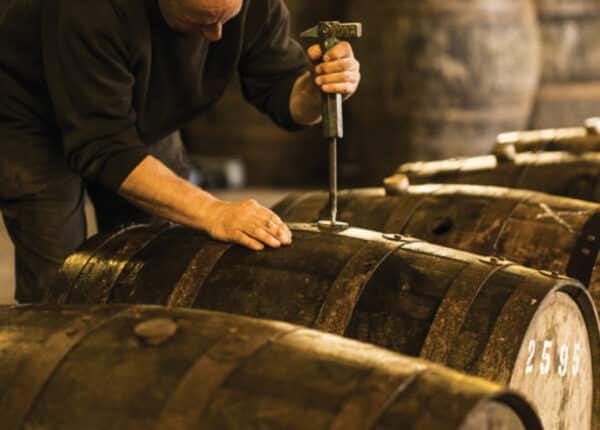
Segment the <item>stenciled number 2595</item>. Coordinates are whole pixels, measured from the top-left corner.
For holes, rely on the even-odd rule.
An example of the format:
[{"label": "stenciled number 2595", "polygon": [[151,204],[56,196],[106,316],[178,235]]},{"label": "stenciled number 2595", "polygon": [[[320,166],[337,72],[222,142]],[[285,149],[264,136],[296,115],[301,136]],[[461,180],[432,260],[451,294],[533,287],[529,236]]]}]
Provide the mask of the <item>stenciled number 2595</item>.
[{"label": "stenciled number 2595", "polygon": [[[536,367],[540,375],[546,375],[554,371],[561,377],[565,377],[570,373],[574,376],[578,376],[581,366],[581,358],[582,348],[580,344],[576,343],[571,346],[566,344],[556,345],[550,340],[539,341],[534,340],[530,340],[528,347],[528,356],[525,371],[526,376],[536,371]],[[555,349],[558,345],[558,363],[554,363]],[[534,365],[536,355],[540,354],[539,366]],[[538,343],[542,345],[538,349]]]}]

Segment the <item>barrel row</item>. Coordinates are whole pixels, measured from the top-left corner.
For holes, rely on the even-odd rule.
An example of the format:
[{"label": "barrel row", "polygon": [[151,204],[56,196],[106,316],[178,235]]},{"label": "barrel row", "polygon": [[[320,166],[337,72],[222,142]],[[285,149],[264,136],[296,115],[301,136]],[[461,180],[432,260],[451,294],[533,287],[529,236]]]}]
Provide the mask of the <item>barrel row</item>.
[{"label": "barrel row", "polygon": [[408,358],[367,345],[283,323],[262,321],[212,312],[177,310],[149,306],[73,307],[0,307],[0,415],[5,429],[37,428],[69,430],[132,429],[188,430],[203,428],[326,429],[467,429],[472,430],[543,429],[533,410],[523,398],[494,384],[415,359]]},{"label": "barrel row", "polygon": [[294,243],[288,247],[256,253],[237,246],[213,241],[201,233],[179,226],[168,225],[163,227],[136,226],[117,233],[95,237],[65,262],[62,278],[52,297],[60,303],[83,304],[114,303],[142,303],[192,307],[286,321],[376,344],[404,354],[420,357],[507,385],[526,394],[536,406],[546,428],[592,428],[592,415],[598,412],[598,360],[600,344],[596,315],[590,296],[577,281],[529,269],[504,260],[488,259],[394,234],[386,235],[369,230],[349,229],[340,233],[323,232],[311,225],[293,225]]}]

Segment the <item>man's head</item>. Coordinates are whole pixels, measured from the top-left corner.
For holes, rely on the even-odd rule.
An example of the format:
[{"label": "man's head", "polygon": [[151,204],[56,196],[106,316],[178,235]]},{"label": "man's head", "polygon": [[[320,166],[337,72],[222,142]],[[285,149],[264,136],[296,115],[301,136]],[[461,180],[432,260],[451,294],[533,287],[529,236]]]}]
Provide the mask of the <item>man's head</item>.
[{"label": "man's head", "polygon": [[242,5],[242,0],[158,0],[163,15],[170,27],[179,32],[200,34],[210,41],[216,41],[221,39],[222,35],[222,25],[235,16],[240,12]]}]

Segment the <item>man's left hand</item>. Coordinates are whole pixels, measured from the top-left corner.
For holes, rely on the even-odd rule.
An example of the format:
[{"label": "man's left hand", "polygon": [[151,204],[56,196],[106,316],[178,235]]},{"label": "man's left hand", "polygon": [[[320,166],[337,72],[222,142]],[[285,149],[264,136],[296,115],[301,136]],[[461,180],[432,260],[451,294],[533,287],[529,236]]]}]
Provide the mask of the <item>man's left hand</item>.
[{"label": "man's left hand", "polygon": [[320,90],[326,93],[340,93],[346,99],[356,92],[361,78],[360,69],[360,64],[356,59],[351,44],[345,41],[341,41],[323,55],[319,45],[313,45],[308,50],[308,55],[315,66],[314,70],[315,74],[314,78],[314,82]]}]

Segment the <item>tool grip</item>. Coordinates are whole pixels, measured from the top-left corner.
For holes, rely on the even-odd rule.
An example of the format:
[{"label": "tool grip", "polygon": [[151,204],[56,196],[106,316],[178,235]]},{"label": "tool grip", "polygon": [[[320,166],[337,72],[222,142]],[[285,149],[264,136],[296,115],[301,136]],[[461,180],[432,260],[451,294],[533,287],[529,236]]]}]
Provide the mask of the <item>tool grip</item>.
[{"label": "tool grip", "polygon": [[[325,138],[343,138],[343,123],[342,102],[342,98],[340,94],[336,94],[322,93],[322,105],[323,127],[323,133]],[[323,55],[332,48],[340,41],[336,38],[323,39],[320,45]]]}]

